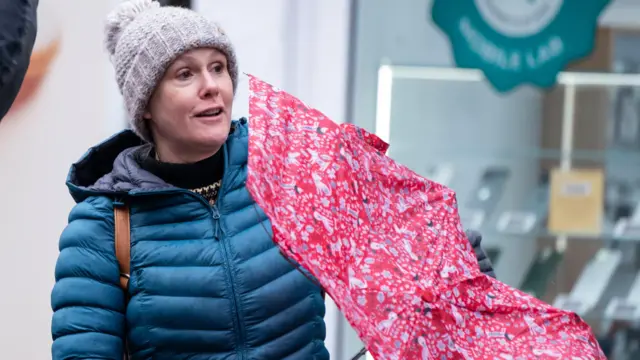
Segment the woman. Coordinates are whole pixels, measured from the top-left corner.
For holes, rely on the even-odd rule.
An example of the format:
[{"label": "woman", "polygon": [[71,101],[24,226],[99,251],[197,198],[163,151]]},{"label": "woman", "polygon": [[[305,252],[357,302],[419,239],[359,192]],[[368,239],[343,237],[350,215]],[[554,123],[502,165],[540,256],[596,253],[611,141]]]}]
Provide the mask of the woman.
[{"label": "woman", "polygon": [[[109,17],[106,39],[134,131],[124,131],[92,149],[71,168],[67,184],[77,204],[69,215],[70,222],[61,237],[55,284],[52,295],[53,319],[53,359],[122,359],[125,346],[133,359],[329,359],[325,346],[324,303],[321,290],[283,258],[266,231],[270,227],[266,219],[258,216],[246,188],[248,126],[246,120],[230,121],[238,73],[234,48],[221,28],[191,10],[159,6],[154,0],[138,0],[124,3]],[[119,269],[114,250],[114,207],[125,202],[130,210],[131,246],[131,271],[127,296],[119,289]]]}]

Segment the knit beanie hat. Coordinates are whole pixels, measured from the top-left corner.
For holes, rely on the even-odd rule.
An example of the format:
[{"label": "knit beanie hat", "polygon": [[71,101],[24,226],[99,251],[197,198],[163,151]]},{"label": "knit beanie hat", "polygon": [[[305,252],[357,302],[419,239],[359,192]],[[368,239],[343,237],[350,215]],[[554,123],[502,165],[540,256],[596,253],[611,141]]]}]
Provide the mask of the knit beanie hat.
[{"label": "knit beanie hat", "polygon": [[132,129],[145,141],[152,142],[152,138],[148,123],[143,117],[151,95],[170,64],[183,53],[196,48],[215,48],[226,55],[234,92],[237,87],[238,70],[236,56],[233,46],[221,27],[193,10],[167,6],[162,7],[156,0],[125,0],[113,11],[108,15],[105,30],[105,44],[115,69],[117,83],[123,96]]}]

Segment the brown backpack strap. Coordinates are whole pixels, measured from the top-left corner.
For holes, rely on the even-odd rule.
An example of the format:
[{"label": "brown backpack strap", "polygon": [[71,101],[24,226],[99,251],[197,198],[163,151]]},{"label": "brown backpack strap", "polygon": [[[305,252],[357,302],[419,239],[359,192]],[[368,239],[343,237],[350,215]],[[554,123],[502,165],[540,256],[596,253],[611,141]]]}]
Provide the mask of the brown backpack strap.
[{"label": "brown backpack strap", "polygon": [[127,294],[130,275],[130,214],[129,207],[125,205],[120,206],[114,206],[115,238],[115,251],[119,266],[120,274],[120,286]]}]

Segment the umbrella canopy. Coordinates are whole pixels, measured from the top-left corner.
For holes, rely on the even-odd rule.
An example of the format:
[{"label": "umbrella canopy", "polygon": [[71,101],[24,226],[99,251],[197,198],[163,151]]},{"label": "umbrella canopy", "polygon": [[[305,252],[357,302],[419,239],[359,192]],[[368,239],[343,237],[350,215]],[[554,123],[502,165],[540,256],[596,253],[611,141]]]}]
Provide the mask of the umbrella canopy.
[{"label": "umbrella canopy", "polygon": [[423,178],[386,156],[387,144],[376,136],[352,125],[337,124],[292,96],[250,75],[250,121],[248,190],[271,221],[274,240],[285,255],[312,274],[334,300],[374,357],[380,359],[605,359],[588,325],[575,314],[556,309],[522,292],[481,273],[476,258],[460,223],[455,194],[451,189]]}]

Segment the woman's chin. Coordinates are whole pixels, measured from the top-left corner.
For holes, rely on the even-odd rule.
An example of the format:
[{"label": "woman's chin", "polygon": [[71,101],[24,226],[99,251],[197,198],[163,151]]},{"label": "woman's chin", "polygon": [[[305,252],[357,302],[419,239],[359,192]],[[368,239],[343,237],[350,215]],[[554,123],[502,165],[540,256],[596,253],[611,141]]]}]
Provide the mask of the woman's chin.
[{"label": "woman's chin", "polygon": [[203,132],[194,137],[194,142],[204,147],[215,147],[220,146],[225,143],[227,139],[229,134],[228,128],[226,131],[211,131]]}]

